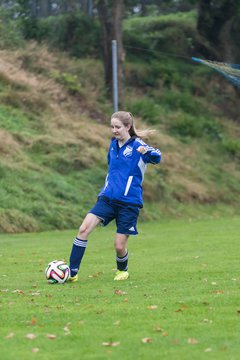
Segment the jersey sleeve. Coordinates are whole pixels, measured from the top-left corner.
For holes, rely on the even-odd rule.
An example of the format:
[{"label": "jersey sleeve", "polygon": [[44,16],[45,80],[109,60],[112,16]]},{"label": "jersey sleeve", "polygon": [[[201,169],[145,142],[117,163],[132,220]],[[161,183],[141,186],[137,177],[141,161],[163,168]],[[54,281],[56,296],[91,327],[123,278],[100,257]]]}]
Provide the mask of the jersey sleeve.
[{"label": "jersey sleeve", "polygon": [[160,163],[162,156],[161,151],[158,149],[156,149],[148,145],[140,139],[138,139],[139,146],[144,146],[147,150],[147,152],[146,153],[142,155],[142,158],[145,163],[157,164]]},{"label": "jersey sleeve", "polygon": [[156,164],[160,163],[162,157],[161,152],[159,149],[155,149],[151,147],[150,148],[147,152],[147,153],[143,155],[143,160],[145,163],[149,163]]}]

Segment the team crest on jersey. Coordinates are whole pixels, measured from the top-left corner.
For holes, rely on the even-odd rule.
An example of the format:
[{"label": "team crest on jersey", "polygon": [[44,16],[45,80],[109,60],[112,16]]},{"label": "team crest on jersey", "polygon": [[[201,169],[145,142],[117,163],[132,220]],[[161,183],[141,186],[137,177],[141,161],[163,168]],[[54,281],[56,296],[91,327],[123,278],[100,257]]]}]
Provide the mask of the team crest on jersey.
[{"label": "team crest on jersey", "polygon": [[131,146],[127,146],[123,153],[124,156],[126,157],[130,157],[132,154],[133,148]]}]

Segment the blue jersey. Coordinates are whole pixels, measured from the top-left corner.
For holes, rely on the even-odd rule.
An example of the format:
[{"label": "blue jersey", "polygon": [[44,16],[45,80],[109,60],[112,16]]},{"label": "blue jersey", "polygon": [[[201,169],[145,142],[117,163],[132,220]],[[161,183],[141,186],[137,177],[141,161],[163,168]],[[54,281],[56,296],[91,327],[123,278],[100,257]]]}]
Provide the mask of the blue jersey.
[{"label": "blue jersey", "polygon": [[[142,185],[147,165],[147,163],[156,164],[161,161],[161,153],[159,150],[149,146],[140,139],[136,137],[132,137],[121,147],[119,147],[117,139],[113,138],[110,144],[108,155],[108,172],[104,186],[98,196],[103,196],[113,201],[115,201],[142,207],[143,203],[142,194]],[[142,154],[137,151],[138,146],[144,146],[147,150],[146,154]]]}]

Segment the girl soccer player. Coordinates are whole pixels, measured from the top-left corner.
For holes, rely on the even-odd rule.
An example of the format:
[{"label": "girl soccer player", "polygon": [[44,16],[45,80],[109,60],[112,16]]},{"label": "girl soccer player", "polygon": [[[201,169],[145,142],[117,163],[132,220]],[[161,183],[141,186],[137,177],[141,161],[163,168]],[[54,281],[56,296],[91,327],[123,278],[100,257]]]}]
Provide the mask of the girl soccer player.
[{"label": "girl soccer player", "polygon": [[161,159],[161,152],[147,145],[141,138],[145,137],[149,134],[149,130],[141,131],[136,130],[133,117],[131,113],[123,111],[119,111],[114,113],[111,117],[111,127],[113,135],[108,152],[108,173],[103,187],[98,196],[98,199],[96,203],[86,216],[79,229],[77,236],[74,241],[70,257],[70,268],[71,272],[69,280],[73,282],[77,281],[79,268],[86,248],[89,235],[100,222],[105,226],[115,218],[117,228],[114,245],[115,245],[117,270],[114,280],[125,280],[129,277],[128,268],[128,252],[126,246],[129,235],[134,235],[138,234],[136,226],[140,209],[143,205],[142,194],[142,184],[147,163],[158,164]]}]

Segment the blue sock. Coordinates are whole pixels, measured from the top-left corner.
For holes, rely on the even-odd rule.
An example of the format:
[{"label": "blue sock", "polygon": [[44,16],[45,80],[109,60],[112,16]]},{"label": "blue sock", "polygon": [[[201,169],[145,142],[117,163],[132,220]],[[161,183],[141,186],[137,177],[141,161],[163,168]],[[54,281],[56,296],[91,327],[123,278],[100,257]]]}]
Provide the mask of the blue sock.
[{"label": "blue sock", "polygon": [[116,256],[117,268],[118,270],[123,271],[127,271],[128,269],[128,250],[126,254],[124,257],[120,257]]},{"label": "blue sock", "polygon": [[73,244],[71,253],[70,258],[70,268],[71,276],[75,276],[78,272],[83,256],[84,255],[87,244],[87,240],[82,240],[77,237],[76,237]]}]

